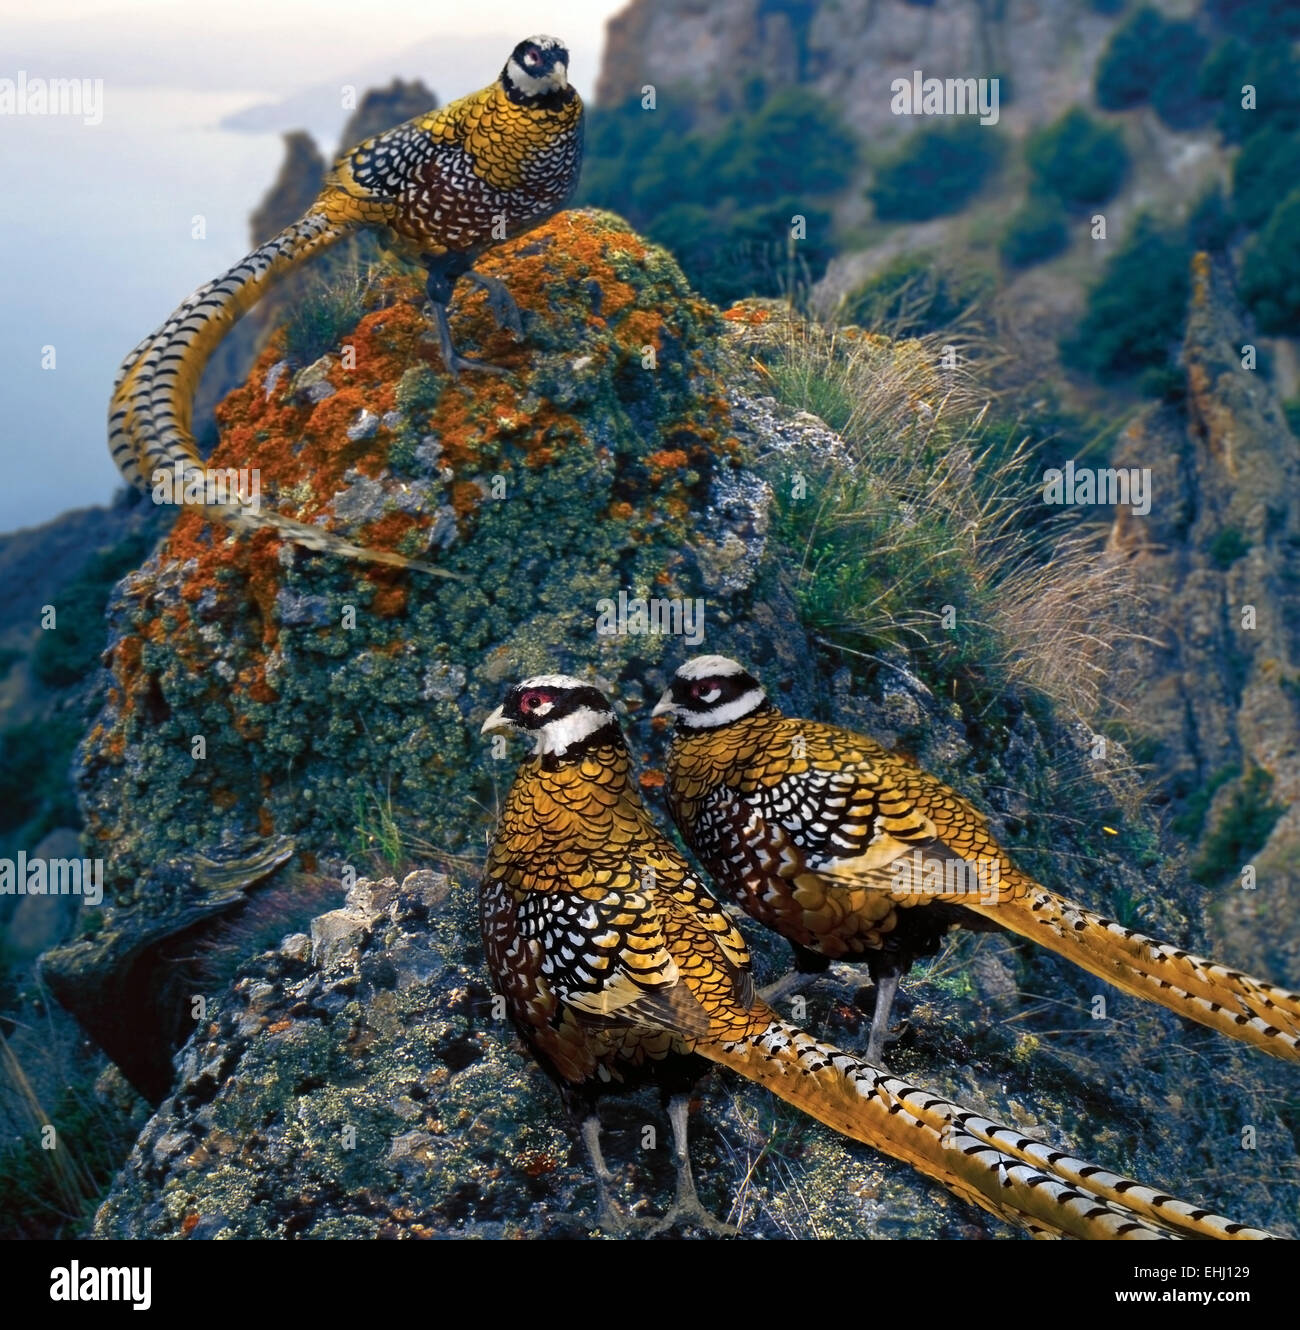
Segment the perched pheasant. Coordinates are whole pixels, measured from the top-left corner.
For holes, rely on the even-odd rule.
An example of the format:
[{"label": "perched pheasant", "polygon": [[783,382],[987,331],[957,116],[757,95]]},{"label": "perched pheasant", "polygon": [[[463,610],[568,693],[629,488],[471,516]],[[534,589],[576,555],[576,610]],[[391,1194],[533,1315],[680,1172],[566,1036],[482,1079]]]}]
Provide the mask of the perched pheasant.
[{"label": "perched pheasant", "polygon": [[[227,331],[274,283],[311,256],[362,228],[376,228],[389,248],[425,268],[444,363],[448,371],[497,368],[456,354],[446,313],[455,281],[464,276],[486,289],[495,317],[520,332],[519,310],[502,282],[473,272],[473,263],[491,246],[530,230],[563,208],[577,187],[583,149],[583,105],[567,78],[568,51],[555,37],[535,36],[518,43],[494,84],[358,144],[334,166],[317,201],[305,216],[273,237],[220,277],[195,291],[161,327],[140,342],[119,368],[109,409],[109,447],[127,482],[148,493],[155,473],[179,471],[182,493],[209,495],[191,425],[193,396],[205,364]],[[302,546],[359,560],[439,571],[399,555],[360,548],[318,528],[262,510],[241,494],[232,501],[203,503],[208,514],[235,527],[269,527]]]},{"label": "perched pheasant", "polygon": [[1004,927],[1036,941],[1126,991],[1288,1060],[1300,1060],[1300,995],[1146,937],[1046,889],[1018,870],[994,840],[984,817],[959,794],[871,739],[826,724],[783,717],[751,674],[729,657],[699,656],[681,666],[653,713],[677,719],[667,770],[667,803],[684,837],[723,893],[795,945],[797,966],[824,969],[831,959],[865,959],[878,986],[868,1056],[879,1061],[898,978],[952,926]]},{"label": "perched pheasant", "polygon": [[629,776],[630,759],[616,716],[600,691],[572,677],[548,674],[516,684],[482,729],[533,736],[536,753],[522,765],[506,801],[480,884],[480,917],[488,965],[516,1029],[582,1121],[582,1135],[597,1180],[600,1226],[614,1232],[630,1226],[611,1195],[612,1176],[603,1159],[596,1105],[600,1096],[654,1083],[668,1099],[677,1171],[676,1202],[657,1228],[682,1219],[718,1229],[699,1204],[691,1174],[687,1141],[687,1093],[710,1062],[733,1069],[835,1129],[909,1164],[978,1206],[1039,1236],[1260,1238],[1269,1236],[1095,1167],[911,1085],[784,1022],[755,995],[744,939],[651,820]]}]

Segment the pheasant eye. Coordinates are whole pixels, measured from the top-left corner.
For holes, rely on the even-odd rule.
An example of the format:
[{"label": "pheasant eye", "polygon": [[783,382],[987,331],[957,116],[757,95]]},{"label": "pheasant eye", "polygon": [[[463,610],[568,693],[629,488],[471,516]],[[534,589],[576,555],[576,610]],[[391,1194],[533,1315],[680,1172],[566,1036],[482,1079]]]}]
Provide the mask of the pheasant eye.
[{"label": "pheasant eye", "polygon": [[693,682],[690,689],[690,695],[693,700],[707,699],[719,691],[717,681],[707,679]]},{"label": "pheasant eye", "polygon": [[550,700],[549,695],[543,692],[529,692],[522,696],[520,702],[520,713],[526,716],[534,713],[545,703]]}]

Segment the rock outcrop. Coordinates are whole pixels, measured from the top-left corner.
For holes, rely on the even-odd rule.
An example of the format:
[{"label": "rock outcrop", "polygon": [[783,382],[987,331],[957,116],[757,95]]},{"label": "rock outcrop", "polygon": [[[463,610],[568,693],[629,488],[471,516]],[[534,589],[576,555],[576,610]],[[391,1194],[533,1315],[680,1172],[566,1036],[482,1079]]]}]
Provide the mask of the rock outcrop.
[{"label": "rock outcrop", "polygon": [[769,90],[799,82],[825,95],[859,133],[872,142],[915,128],[916,121],[892,113],[890,81],[921,67],[928,78],[1000,77],[1007,81],[1004,113],[1023,123],[1045,123],[1074,103],[1090,101],[1092,68],[1117,19],[1086,4],[1042,4],[1035,0],[1012,0],[992,7],[977,0],[845,0],[833,5],[802,0],[635,0],[610,20],[596,97],[601,105],[615,105],[640,96],[645,83],[661,89],[689,86],[693,97],[721,112],[745,106],[747,85],[760,79]]},{"label": "rock outcrop", "polygon": [[1151,592],[1156,616],[1152,634],[1160,643],[1133,653],[1144,684],[1137,725],[1154,733],[1160,746],[1155,765],[1166,777],[1182,827],[1195,846],[1194,868],[1213,895],[1223,948],[1240,962],[1296,987],[1300,975],[1300,721],[1300,448],[1263,373],[1247,367],[1250,340],[1225,277],[1202,253],[1194,261],[1191,303],[1183,352],[1187,389],[1182,408],[1151,408],[1128,429],[1116,450],[1115,465],[1151,468],[1154,487],[1152,512],[1145,518],[1120,511],[1111,544],[1132,554]]}]

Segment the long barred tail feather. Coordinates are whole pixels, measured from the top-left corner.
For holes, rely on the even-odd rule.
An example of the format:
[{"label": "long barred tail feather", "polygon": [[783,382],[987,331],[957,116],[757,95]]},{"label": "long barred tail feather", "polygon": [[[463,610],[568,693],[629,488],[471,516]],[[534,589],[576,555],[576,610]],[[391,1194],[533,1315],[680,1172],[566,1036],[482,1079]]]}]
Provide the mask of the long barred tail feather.
[{"label": "long barred tail feather", "polygon": [[1274,1235],[1238,1223],[1081,1160],[912,1085],[878,1067],[822,1042],[772,1015],[762,1033],[734,1043],[699,1043],[696,1052],[758,1083],[830,1127],[905,1162],[972,1203],[1039,1236],[1123,1240],[1186,1238],[1217,1239],[1265,1239]]},{"label": "long barred tail feather", "polygon": [[338,241],[353,228],[333,223],[323,214],[314,211],[274,236],[221,276],[199,288],[153,333],[134,349],[119,370],[109,412],[109,445],[112,456],[129,483],[144,491],[153,470],[175,462],[200,463],[197,445],[189,431],[193,396],[206,361],[233,324],[277,281],[312,254]]},{"label": "long barred tail feather", "polygon": [[1177,1013],[1286,1060],[1300,1061],[1300,995],[1149,937],[1080,906],[1013,870],[1004,874],[998,901],[990,903],[970,902],[969,908],[1061,955],[1131,995],[1162,1004]]},{"label": "long barred tail feather", "polygon": [[[221,276],[199,288],[157,330],[135,347],[118,371],[109,410],[109,448],[126,481],[146,493],[159,470],[177,474],[181,493],[208,494],[203,462],[191,430],[193,398],[208,358],[236,321],[276,282],[306,259],[355,231],[356,223],[332,219],[325,211],[315,210],[274,236]],[[223,501],[199,503],[207,515],[239,530],[270,529],[294,544],[351,560],[414,569],[444,577],[458,576],[435,566],[388,551],[369,549],[347,541],[331,532],[263,509],[247,495],[233,495]]]}]

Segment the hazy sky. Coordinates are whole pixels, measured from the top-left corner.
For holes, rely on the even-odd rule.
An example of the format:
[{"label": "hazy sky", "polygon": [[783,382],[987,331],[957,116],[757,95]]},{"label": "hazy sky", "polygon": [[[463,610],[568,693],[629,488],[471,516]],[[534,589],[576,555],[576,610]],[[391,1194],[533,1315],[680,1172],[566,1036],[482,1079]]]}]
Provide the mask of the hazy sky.
[{"label": "hazy sky", "polygon": [[[444,102],[494,78],[515,40],[539,30],[564,38],[571,48],[573,81],[587,97],[594,90],[605,22],[626,0],[574,0],[550,5],[511,0],[464,4],[432,0],[222,0],[215,4],[162,0],[0,0],[0,77],[103,79],[103,123],[89,126],[65,117],[0,115],[0,156],[6,179],[23,185],[0,190],[0,451],[6,460],[0,496],[0,531],[38,523],[68,508],[106,501],[119,481],[104,444],[104,417],[113,374],[121,357],[195,287],[235,263],[248,249],[247,217],[275,177],[282,151],[278,132],[234,133],[217,127],[225,116],[252,107],[289,102],[276,129],[302,123],[316,131],[328,156],[343,118],[332,91],[348,83],[362,88],[395,76],[422,77]],[[54,369],[42,369],[45,347],[54,347]],[[193,236],[195,215],[203,217],[203,237]]]}]

